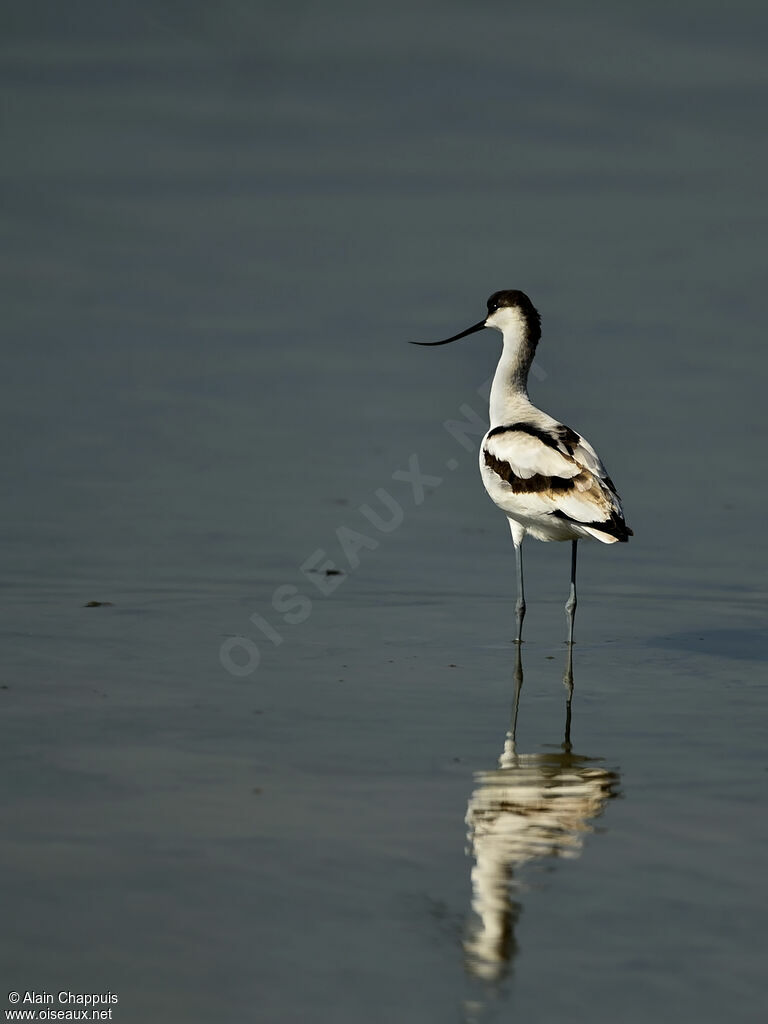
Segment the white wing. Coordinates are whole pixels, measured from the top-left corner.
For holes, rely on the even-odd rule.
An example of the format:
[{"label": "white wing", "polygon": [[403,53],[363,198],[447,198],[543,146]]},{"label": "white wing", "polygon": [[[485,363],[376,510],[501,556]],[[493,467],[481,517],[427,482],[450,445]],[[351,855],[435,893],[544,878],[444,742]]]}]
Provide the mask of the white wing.
[{"label": "white wing", "polygon": [[517,429],[511,429],[499,434],[489,436],[485,445],[486,450],[494,457],[507,463],[515,475],[522,479],[529,479],[536,475],[551,477],[571,478],[577,475],[583,467],[578,465],[574,459],[557,448],[546,444],[538,437],[530,433]]}]

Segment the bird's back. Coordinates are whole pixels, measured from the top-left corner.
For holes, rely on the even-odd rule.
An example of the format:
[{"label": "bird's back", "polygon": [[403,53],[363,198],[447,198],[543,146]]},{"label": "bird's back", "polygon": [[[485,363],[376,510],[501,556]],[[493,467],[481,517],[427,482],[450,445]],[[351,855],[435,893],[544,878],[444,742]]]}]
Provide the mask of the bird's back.
[{"label": "bird's back", "polygon": [[493,425],[484,438],[480,450],[480,470],[485,487],[493,501],[528,533],[542,540],[572,540],[591,536],[607,544],[627,540],[632,532],[626,525],[620,499],[610,478],[594,448],[583,436],[528,403],[509,410],[507,421]]}]

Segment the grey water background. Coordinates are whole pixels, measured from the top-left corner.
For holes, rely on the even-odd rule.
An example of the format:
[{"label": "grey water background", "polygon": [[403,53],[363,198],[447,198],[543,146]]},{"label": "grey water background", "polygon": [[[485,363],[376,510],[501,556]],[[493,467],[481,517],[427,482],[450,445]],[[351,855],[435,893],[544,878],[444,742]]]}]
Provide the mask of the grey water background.
[{"label": "grey water background", "polygon": [[[6,990],[116,992],[119,1022],[534,1020],[603,1022],[761,1020],[765,998],[765,369],[765,7],[756,3],[679,5],[483,3],[99,3],[6,6],[1,16],[3,350],[0,401],[3,433],[2,912],[0,975]],[[467,973],[461,948],[472,895],[464,818],[477,771],[493,770],[505,739],[512,696],[513,551],[505,521],[484,495],[474,458],[442,424],[485,412],[480,393],[500,349],[491,331],[445,349],[411,349],[406,340],[435,340],[477,321],[493,289],[524,288],[545,318],[532,398],[593,441],[617,483],[636,537],[627,546],[582,545],[572,731],[574,751],[617,773],[621,783],[576,860],[544,860],[526,869],[513,960],[503,981],[487,984]],[[567,546],[528,543],[525,671],[516,744],[527,755],[561,744]],[[382,487],[402,511],[402,523],[385,533],[359,511],[364,504],[386,518]],[[413,456],[432,480],[421,495],[402,477]],[[300,571],[329,558],[343,577]]]}]

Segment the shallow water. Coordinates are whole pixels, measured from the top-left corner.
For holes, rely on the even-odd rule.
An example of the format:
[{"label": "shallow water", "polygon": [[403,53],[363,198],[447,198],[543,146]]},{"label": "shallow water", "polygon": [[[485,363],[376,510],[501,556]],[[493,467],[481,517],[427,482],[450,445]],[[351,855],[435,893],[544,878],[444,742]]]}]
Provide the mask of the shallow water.
[{"label": "shallow water", "polygon": [[[2,977],[8,990],[116,992],[115,1021],[405,1021],[484,1020],[759,1021],[764,1000],[765,560],[762,283],[765,82],[762,7],[745,2],[726,20],[717,4],[699,4],[696,25],[653,3],[642,10],[502,8],[392,4],[376,13],[342,3],[251,7],[235,1],[208,5],[44,6],[6,18],[0,49],[5,97],[3,296],[6,323],[2,388],[4,506]],[[545,317],[531,397],[594,442],[620,489],[635,536],[628,546],[581,545],[570,743],[565,745],[564,637],[568,547],[527,543],[524,677],[512,750],[514,564],[507,526],[481,490],[471,429],[465,446],[456,425],[480,418],[499,343],[489,332],[442,350],[410,349],[405,340],[435,340],[478,320],[489,292],[524,287]],[[537,806],[533,846],[520,809]]]}]

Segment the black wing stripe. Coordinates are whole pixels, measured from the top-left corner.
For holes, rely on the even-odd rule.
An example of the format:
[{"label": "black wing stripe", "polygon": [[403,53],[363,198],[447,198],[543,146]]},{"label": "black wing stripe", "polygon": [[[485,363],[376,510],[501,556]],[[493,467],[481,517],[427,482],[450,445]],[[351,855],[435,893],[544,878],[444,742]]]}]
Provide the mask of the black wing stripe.
[{"label": "black wing stripe", "polygon": [[536,438],[550,447],[557,448],[557,439],[551,434],[530,424],[521,422],[508,425],[504,425],[496,427],[489,431],[487,438],[510,432],[522,432]]},{"label": "black wing stripe", "polygon": [[528,478],[522,478],[516,475],[508,462],[498,459],[485,448],[483,452],[485,465],[511,486],[513,493],[562,492],[576,489],[575,478],[565,478],[535,474]]},{"label": "black wing stripe", "polygon": [[549,447],[558,451],[562,443],[571,455],[581,441],[581,436],[565,425],[559,425],[551,430],[546,430],[524,422],[519,422],[508,425],[502,425],[494,428],[488,433],[487,438],[510,432],[522,432],[536,438]]}]

